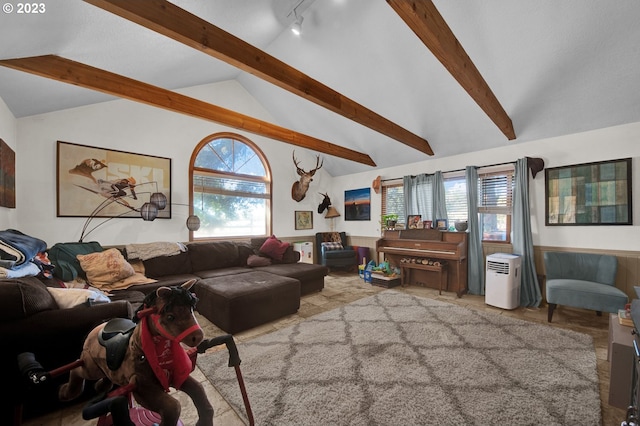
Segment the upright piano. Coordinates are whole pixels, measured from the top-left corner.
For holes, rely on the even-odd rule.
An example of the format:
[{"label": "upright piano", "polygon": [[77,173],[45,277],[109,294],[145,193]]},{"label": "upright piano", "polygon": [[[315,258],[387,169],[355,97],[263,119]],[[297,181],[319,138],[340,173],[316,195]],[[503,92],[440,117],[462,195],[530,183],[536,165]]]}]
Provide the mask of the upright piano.
[{"label": "upright piano", "polygon": [[[446,291],[456,292],[458,297],[467,292],[467,233],[443,231],[432,229],[410,229],[395,231],[385,231],[383,238],[376,241],[376,249],[379,260],[382,253],[391,266],[401,268],[403,272],[403,284],[421,284],[435,288],[442,288],[442,284],[434,273],[440,269],[439,276],[443,276],[442,271],[446,272]],[[430,266],[441,264],[441,268]]]}]

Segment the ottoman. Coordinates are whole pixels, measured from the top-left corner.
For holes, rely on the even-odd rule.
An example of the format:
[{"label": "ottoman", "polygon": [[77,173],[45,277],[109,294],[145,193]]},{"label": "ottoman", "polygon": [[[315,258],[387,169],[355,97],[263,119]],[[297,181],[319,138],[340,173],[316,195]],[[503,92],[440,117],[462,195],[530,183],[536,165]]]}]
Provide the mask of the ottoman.
[{"label": "ottoman", "polygon": [[215,325],[227,333],[232,334],[266,323],[298,311],[300,304],[300,282],[295,279],[258,271],[254,271],[246,273],[201,279],[194,287],[195,293],[199,300],[196,306],[196,310]]}]

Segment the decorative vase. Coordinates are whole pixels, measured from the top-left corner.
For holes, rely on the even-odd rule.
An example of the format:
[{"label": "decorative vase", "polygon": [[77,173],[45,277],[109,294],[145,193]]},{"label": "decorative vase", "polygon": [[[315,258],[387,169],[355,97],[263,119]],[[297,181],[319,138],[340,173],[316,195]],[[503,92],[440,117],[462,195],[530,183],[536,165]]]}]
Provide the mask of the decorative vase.
[{"label": "decorative vase", "polygon": [[468,225],[467,221],[456,221],[454,225],[456,230],[459,232],[464,232],[467,230],[468,226]]}]

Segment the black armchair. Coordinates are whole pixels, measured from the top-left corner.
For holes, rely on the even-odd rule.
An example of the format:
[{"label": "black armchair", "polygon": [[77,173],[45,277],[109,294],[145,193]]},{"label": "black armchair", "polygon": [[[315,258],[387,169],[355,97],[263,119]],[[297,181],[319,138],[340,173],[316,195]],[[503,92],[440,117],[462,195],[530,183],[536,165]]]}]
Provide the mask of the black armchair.
[{"label": "black armchair", "polygon": [[346,232],[320,232],[316,234],[316,250],[321,264],[329,268],[340,268],[355,269],[357,266],[357,253],[352,246],[347,244]]}]

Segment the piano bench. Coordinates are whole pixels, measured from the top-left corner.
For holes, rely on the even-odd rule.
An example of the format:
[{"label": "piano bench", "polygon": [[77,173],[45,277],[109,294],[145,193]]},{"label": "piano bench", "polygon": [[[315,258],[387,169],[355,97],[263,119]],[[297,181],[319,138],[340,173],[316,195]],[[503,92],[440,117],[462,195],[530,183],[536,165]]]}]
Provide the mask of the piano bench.
[{"label": "piano bench", "polygon": [[423,270],[437,273],[439,286],[439,296],[441,294],[443,287],[447,288],[448,272],[447,263],[442,261],[432,261],[432,263],[421,263],[424,261],[430,262],[426,259],[415,259],[415,263],[410,261],[406,262],[401,262],[401,282],[403,286],[411,283],[412,273],[413,270]]}]

